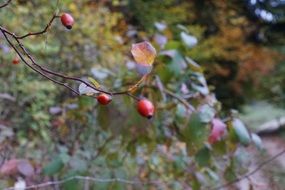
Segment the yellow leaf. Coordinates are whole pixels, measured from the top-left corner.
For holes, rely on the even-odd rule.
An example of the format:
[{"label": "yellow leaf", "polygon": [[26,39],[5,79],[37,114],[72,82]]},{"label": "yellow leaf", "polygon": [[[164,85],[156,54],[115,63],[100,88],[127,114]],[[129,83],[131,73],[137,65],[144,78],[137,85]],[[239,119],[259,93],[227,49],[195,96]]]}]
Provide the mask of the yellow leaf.
[{"label": "yellow leaf", "polygon": [[137,43],[132,45],[131,52],[135,60],[138,64],[151,65],[152,65],[156,56],[156,51],[155,49],[149,42],[145,41],[143,42]]},{"label": "yellow leaf", "polygon": [[92,77],[88,77],[88,79],[96,88],[100,88],[100,84],[93,78]]}]

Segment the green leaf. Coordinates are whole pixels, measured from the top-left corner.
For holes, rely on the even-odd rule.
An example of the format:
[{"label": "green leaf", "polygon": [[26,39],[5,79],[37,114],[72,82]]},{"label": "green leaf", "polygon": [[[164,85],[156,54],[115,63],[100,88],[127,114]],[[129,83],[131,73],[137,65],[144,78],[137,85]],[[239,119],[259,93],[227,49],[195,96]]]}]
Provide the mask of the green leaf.
[{"label": "green leaf", "polygon": [[168,41],[168,42],[165,47],[165,49],[179,49],[180,45],[181,47],[181,42],[172,40]]},{"label": "green leaf", "polygon": [[175,76],[179,76],[181,73],[187,66],[186,62],[180,52],[174,49],[172,50],[166,50],[161,52],[160,55],[169,57],[170,59],[171,57],[171,61],[167,63],[167,67]]},{"label": "green leaf", "polygon": [[[66,190],[76,190],[80,189],[79,186],[79,181],[77,179],[74,179],[70,180],[62,184],[63,189]],[[66,176],[65,174],[65,179],[68,178],[78,175],[78,172],[73,170],[71,170],[71,172],[70,170]]]},{"label": "green leaf", "polygon": [[197,46],[198,41],[196,37],[193,36],[186,33],[187,32],[182,32],[181,31],[180,36],[184,44],[189,48],[191,48],[195,46],[196,44]]},{"label": "green leaf", "polygon": [[204,144],[203,144],[207,139],[209,132],[209,131],[206,126],[206,124],[202,122],[200,117],[198,113],[193,113],[190,118],[188,126],[182,131],[185,136],[185,140],[187,144],[188,152],[189,154],[193,154],[203,147]]},{"label": "green leaf", "polygon": [[195,178],[191,180],[191,186],[193,190],[200,190],[201,189],[201,185],[197,178],[195,176]]},{"label": "green leaf", "polygon": [[202,94],[205,95],[209,94],[209,91],[206,80],[203,74],[199,73],[191,73],[191,79],[192,81],[191,85],[193,89]]},{"label": "green leaf", "polygon": [[263,145],[261,138],[256,134],[254,133],[252,133],[251,136],[253,142],[258,149],[261,150],[264,148]]},{"label": "green leaf", "polygon": [[231,181],[235,179],[236,179],[237,175],[236,177],[235,166],[234,161],[235,160],[231,159],[230,165],[227,167],[224,173],[224,176],[226,180]]},{"label": "green leaf", "polygon": [[64,166],[64,164],[60,157],[57,157],[51,161],[48,165],[43,168],[43,172],[45,175],[49,175],[50,176],[55,174],[59,172]]},{"label": "green leaf", "polygon": [[186,105],[178,104],[177,103],[175,114],[175,122],[179,124],[185,125],[187,123],[187,119],[185,118],[187,118],[191,115],[190,114],[186,107],[184,106]]},{"label": "green leaf", "polygon": [[211,179],[213,179],[213,180],[218,182],[220,179],[219,175],[215,172],[212,170],[208,168],[205,169],[207,170],[205,170]]},{"label": "green leaf", "polygon": [[77,157],[73,157],[70,161],[69,164],[74,171],[77,171],[82,172],[86,171],[88,167],[87,168],[87,164],[86,161],[82,159]]},{"label": "green leaf", "polygon": [[199,150],[195,156],[195,160],[196,160],[200,167],[204,167],[209,165],[210,163],[210,159],[211,155],[210,154],[210,150],[206,147],[204,147],[200,150]]},{"label": "green leaf", "polygon": [[203,72],[203,68],[199,65],[193,60],[189,57],[185,57],[185,59],[189,66],[191,70],[191,71],[201,73]]},{"label": "green leaf", "polygon": [[217,141],[216,143],[212,144],[212,151],[214,155],[221,156],[227,153],[227,146],[225,141]]},{"label": "green leaf", "polygon": [[251,140],[249,133],[247,129],[243,123],[240,119],[234,119],[232,122],[235,134],[236,134],[239,140],[242,144],[247,146],[248,145],[250,144]]},{"label": "green leaf", "polygon": [[210,106],[207,104],[206,104],[202,106],[201,105],[199,115],[202,122],[207,123],[209,123],[214,117],[216,113],[215,109]]}]

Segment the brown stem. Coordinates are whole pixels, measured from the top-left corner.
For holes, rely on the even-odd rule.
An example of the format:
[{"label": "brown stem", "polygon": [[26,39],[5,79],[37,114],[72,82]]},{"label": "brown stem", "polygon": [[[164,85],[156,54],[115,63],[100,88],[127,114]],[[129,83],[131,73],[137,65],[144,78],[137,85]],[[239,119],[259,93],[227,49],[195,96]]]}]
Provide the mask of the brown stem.
[{"label": "brown stem", "polygon": [[39,32],[31,32],[21,36],[14,36],[18,39],[23,39],[30,36],[34,36],[43,34],[47,32],[55,18],[59,17],[55,14],[54,14],[49,22],[43,30]]},{"label": "brown stem", "polygon": [[49,80],[53,82],[63,86],[67,88],[76,94],[79,95],[79,93],[75,90],[66,84],[58,81],[46,75],[42,72],[39,70],[35,68],[27,62],[23,56],[10,40],[7,35],[5,31],[1,30],[1,31],[4,36],[6,40],[9,44],[14,50],[18,55],[20,58],[24,63],[26,65],[33,70]]},{"label": "brown stem", "polygon": [[[36,63],[36,62],[33,57],[32,57],[28,51],[20,41],[19,39],[22,38],[32,35],[40,35],[47,31],[46,30],[36,33],[30,33],[26,35],[19,37],[18,38],[15,34],[0,26],[0,30],[4,35],[9,44],[16,52],[24,63],[33,70],[46,78],[54,82],[67,88],[75,93],[75,94],[80,95],[79,93],[70,87],[66,84],[58,81],[46,75],[46,73],[57,77],[63,78],[63,79],[75,81],[83,83],[89,87],[99,92],[100,92],[111,95],[127,95],[137,100],[138,99],[134,96],[129,94],[129,90],[126,91],[112,92],[107,91],[97,88],[89,83],[79,78],[75,77],[68,76],[61,73],[55,72],[47,68]],[[8,34],[15,39],[21,49],[29,59],[32,62],[33,66],[28,63],[23,56],[10,40],[8,38],[6,34]],[[143,81],[144,76],[139,82],[138,82],[133,86],[136,87],[142,81]],[[50,22],[52,24],[52,20],[56,17],[54,16]],[[48,28],[49,24],[48,24],[46,28]],[[34,68],[37,67],[38,69]]]},{"label": "brown stem", "polygon": [[10,4],[10,2],[13,0],[8,0],[7,2],[1,5],[0,4],[0,9],[5,7]]}]

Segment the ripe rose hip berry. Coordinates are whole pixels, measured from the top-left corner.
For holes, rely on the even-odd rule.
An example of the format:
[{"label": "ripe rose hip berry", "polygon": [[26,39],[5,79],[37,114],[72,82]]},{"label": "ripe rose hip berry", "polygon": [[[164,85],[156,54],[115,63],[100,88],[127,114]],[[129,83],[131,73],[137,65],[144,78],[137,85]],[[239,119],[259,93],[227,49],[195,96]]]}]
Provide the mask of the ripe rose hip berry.
[{"label": "ripe rose hip berry", "polygon": [[208,138],[208,142],[211,144],[213,144],[220,140],[224,134],[226,130],[226,124],[218,118],[214,118],[212,121],[212,127],[211,132]]},{"label": "ripe rose hip berry", "polygon": [[66,13],[64,13],[63,15],[62,13],[61,20],[62,24],[68,29],[72,29],[73,23],[74,25],[74,20],[72,16],[70,14]]},{"label": "ripe rose hip berry", "polygon": [[154,106],[152,102],[147,99],[142,99],[138,101],[137,106],[137,110],[140,114],[141,115],[144,117],[148,118],[149,119],[153,117],[154,113]]},{"label": "ripe rose hip berry", "polygon": [[105,105],[109,104],[112,100],[111,96],[108,95],[104,93],[102,93],[97,96],[97,100],[100,104]]},{"label": "ripe rose hip berry", "polygon": [[12,61],[13,65],[14,63],[15,65],[20,63],[20,61],[18,57],[15,57]]}]

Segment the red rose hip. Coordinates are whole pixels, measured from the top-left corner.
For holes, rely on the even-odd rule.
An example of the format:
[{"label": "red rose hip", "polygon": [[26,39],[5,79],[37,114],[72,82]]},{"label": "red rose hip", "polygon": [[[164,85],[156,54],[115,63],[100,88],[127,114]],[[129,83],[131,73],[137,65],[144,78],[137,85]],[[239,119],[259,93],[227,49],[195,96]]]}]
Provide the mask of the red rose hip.
[{"label": "red rose hip", "polygon": [[149,119],[153,117],[154,113],[154,106],[152,102],[147,99],[142,99],[138,101],[137,106],[137,110],[140,114],[140,115]]},{"label": "red rose hip", "polygon": [[12,61],[13,65],[14,63],[15,65],[20,63],[20,61],[18,57],[15,57]]},{"label": "red rose hip", "polygon": [[74,25],[74,20],[72,16],[70,14],[66,13],[64,13],[63,15],[62,13],[61,20],[62,24],[68,29],[72,29],[73,23]]},{"label": "red rose hip", "polygon": [[213,144],[220,140],[224,134],[226,130],[226,124],[218,118],[214,118],[212,121],[212,127],[211,132],[208,138],[208,142],[211,144]]},{"label": "red rose hip", "polygon": [[109,104],[112,100],[111,96],[107,95],[109,94],[102,93],[97,96],[97,100],[100,104],[105,105]]}]

